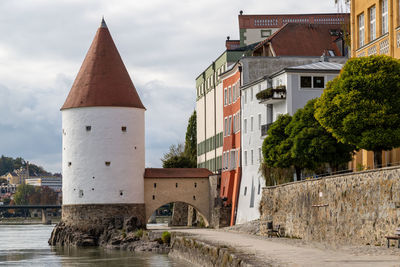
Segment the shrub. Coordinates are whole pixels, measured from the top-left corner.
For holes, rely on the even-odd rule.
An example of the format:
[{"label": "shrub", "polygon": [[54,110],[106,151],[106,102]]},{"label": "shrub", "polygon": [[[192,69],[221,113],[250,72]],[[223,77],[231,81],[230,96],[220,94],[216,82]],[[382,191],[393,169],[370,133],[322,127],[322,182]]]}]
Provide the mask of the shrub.
[{"label": "shrub", "polygon": [[161,240],[162,240],[164,244],[169,244],[170,242],[171,236],[170,232],[166,231],[162,233]]}]

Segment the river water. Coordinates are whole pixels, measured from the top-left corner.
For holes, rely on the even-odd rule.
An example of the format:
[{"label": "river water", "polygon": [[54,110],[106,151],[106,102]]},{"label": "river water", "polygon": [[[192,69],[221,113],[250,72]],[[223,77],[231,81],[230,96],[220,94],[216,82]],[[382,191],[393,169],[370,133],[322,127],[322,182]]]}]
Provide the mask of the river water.
[{"label": "river water", "polygon": [[165,266],[182,267],[189,266],[187,263],[171,259],[165,254],[141,253],[137,253],[113,250],[105,250],[98,248],[92,248],[66,249],[50,247],[47,242],[54,225],[0,225],[0,266],[94,266],[98,267],[109,266]]}]

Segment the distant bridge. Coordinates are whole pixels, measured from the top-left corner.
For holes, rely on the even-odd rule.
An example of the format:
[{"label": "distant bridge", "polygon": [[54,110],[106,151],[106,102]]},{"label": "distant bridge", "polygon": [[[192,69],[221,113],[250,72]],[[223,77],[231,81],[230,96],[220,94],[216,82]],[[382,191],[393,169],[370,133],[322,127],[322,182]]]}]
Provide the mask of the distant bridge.
[{"label": "distant bridge", "polygon": [[61,205],[0,205],[0,210],[19,209],[41,209],[42,211],[42,222],[43,224],[47,224],[51,223],[51,220],[49,220],[47,212],[48,209],[61,209]]},{"label": "distant bridge", "polygon": [[0,210],[17,209],[61,209],[61,205],[0,205]]}]

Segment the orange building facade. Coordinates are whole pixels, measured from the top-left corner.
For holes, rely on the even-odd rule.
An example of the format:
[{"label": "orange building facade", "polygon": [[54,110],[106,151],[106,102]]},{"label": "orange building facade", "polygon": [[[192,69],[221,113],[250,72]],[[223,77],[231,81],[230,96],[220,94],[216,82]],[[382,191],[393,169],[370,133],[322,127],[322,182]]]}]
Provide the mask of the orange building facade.
[{"label": "orange building facade", "polygon": [[240,115],[240,67],[237,62],[234,66],[221,75],[221,79],[223,80],[223,110],[224,126],[223,137],[223,165],[221,177],[221,189],[220,194],[221,198],[225,200],[225,205],[231,205],[232,207],[230,225],[234,224],[237,205],[239,188],[241,175],[240,150],[240,128]]},{"label": "orange building facade", "polygon": [[[386,55],[400,59],[400,0],[351,0],[351,52],[352,57],[358,57],[376,55]],[[355,170],[360,170],[374,167],[373,160],[373,151],[360,150],[355,156],[349,167]],[[382,152],[382,162],[383,166],[398,165],[400,162],[400,148],[389,151]]]}]

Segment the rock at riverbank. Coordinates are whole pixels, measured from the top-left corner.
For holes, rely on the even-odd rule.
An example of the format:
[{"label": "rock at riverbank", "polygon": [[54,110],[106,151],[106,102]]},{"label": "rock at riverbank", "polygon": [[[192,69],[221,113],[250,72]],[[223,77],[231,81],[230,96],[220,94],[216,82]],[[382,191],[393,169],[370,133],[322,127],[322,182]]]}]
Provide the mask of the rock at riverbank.
[{"label": "rock at riverbank", "polygon": [[161,233],[153,233],[150,235],[138,226],[136,218],[129,218],[124,221],[113,219],[102,225],[94,226],[72,226],[62,222],[56,225],[52,232],[51,236],[48,243],[53,246],[66,246],[83,247],[98,246],[111,249],[120,249],[134,251],[150,251],[163,253],[168,251],[169,246],[161,241]]}]

